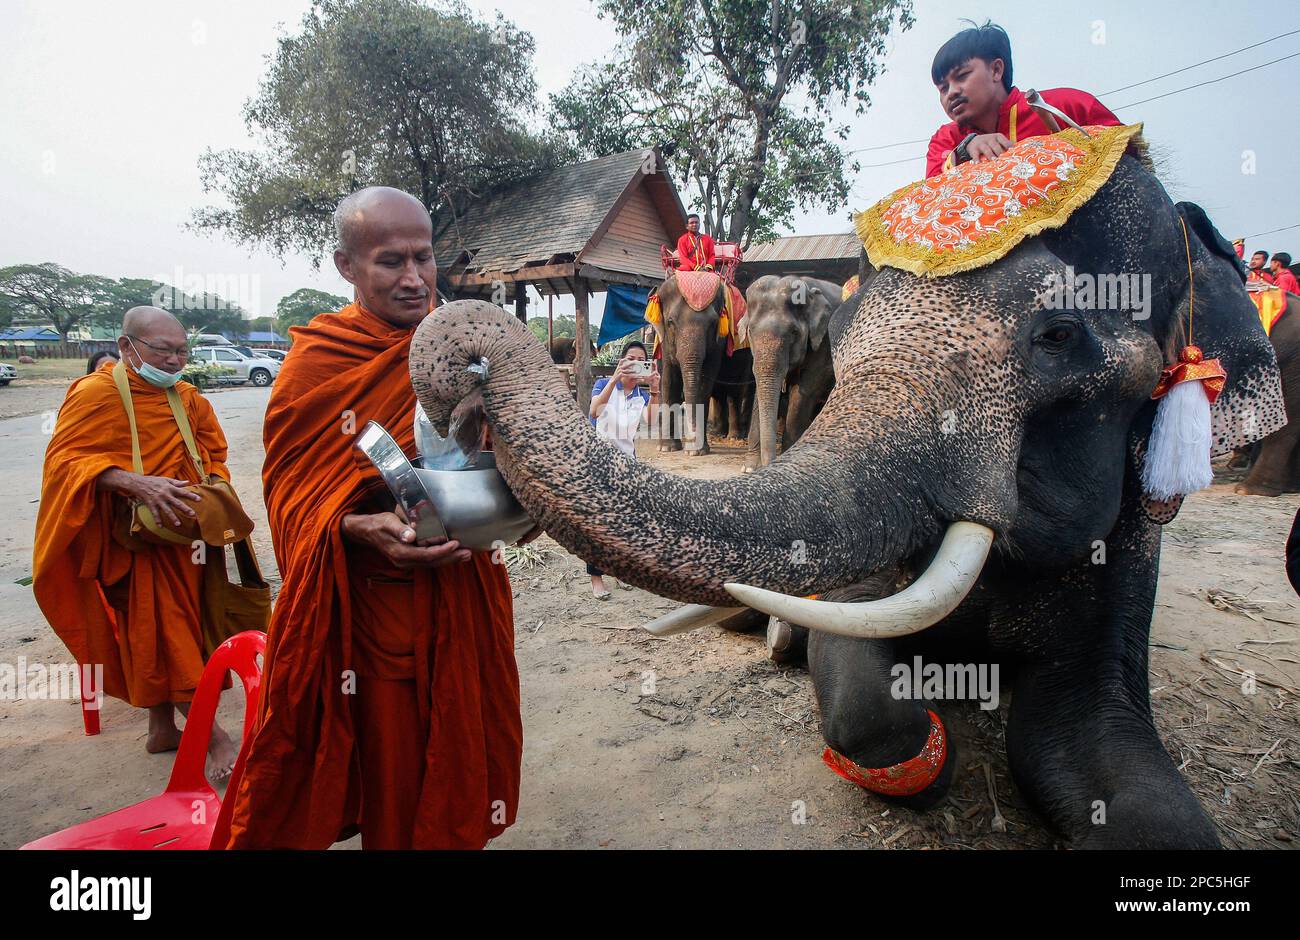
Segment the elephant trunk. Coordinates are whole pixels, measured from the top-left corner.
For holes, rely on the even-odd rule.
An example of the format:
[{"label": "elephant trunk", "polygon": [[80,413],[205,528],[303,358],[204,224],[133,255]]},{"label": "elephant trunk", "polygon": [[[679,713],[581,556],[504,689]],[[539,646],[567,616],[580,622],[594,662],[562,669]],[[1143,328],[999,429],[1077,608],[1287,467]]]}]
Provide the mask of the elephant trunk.
[{"label": "elephant trunk", "polygon": [[[630,583],[662,595],[699,604],[735,606],[723,584],[740,582],[798,596],[842,585],[903,558],[938,538],[942,529],[915,482],[924,476],[906,460],[882,464],[884,424],[870,428],[845,419],[845,433],[809,435],[782,461],[756,473],[719,481],[675,477],[629,458],[600,438],[574,407],[567,386],[522,324],[499,308],[481,301],[457,301],[440,308],[417,327],[409,355],[412,383],[431,421],[445,434],[453,407],[478,390],[481,394],[501,473],[525,509],[551,536],[575,554]],[[837,402],[827,404],[825,427],[834,426]],[[468,368],[487,360],[486,379]]]},{"label": "elephant trunk", "polygon": [[769,349],[757,340],[753,340],[754,372],[756,378],[755,401],[758,408],[758,417],[760,456],[760,466],[770,465],[777,455],[777,430],[781,396],[788,369],[788,356],[778,337],[775,350]]},{"label": "elephant trunk", "polygon": [[680,333],[677,338],[677,355],[682,385],[682,431],[683,443],[687,449],[697,449],[701,446],[703,429],[707,416],[708,401],[703,391],[704,356],[700,352],[704,344]]}]

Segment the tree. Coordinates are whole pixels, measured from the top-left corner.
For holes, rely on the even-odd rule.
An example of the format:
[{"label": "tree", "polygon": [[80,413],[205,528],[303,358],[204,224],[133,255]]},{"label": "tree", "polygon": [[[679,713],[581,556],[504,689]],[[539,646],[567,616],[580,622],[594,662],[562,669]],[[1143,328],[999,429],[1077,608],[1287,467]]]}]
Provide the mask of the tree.
[{"label": "tree", "polygon": [[0,269],[0,306],[14,319],[26,319],[51,325],[58,331],[61,340],[66,343],[70,331],[101,307],[111,302],[116,284],[110,279],[94,275],[76,273],[54,263],[48,262],[39,264],[23,264]]},{"label": "tree", "polygon": [[310,288],[301,288],[281,298],[277,305],[275,317],[275,328],[282,336],[287,336],[289,327],[305,325],[313,318],[320,313],[340,310],[350,302],[346,298]]},{"label": "tree", "polygon": [[230,207],[196,210],[191,224],[196,230],[225,232],[244,244],[261,246],[281,256],[292,250],[307,252],[318,262],[321,252],[333,247],[332,212],[343,195],[370,184],[397,186],[419,197],[438,226],[446,224],[477,194],[555,164],[566,153],[558,138],[533,135],[525,120],[535,109],[535,83],[532,72],[533,38],[498,15],[493,25],[478,19],[452,0],[430,7],[414,0],[316,0],[296,36],[282,36],[255,98],[246,105],[244,115],[249,131],[268,143],[262,152],[209,151],[199,159],[204,189],[224,195]]},{"label": "tree", "polygon": [[581,151],[593,156],[657,145],[700,209],[704,228],[715,236],[744,243],[773,236],[792,220],[795,206],[821,205],[831,212],[843,207],[850,189],[845,170],[857,171],[836,142],[847,137],[848,125],[832,123],[835,108],[855,102],[858,115],[870,105],[867,88],[880,74],[885,41],[895,22],[904,30],[913,25],[910,0],[598,0],[599,16],[611,18],[625,38],[611,61],[581,70],[565,90],[551,98],[552,122],[571,137]]},{"label": "tree", "polygon": [[[576,320],[572,317],[554,317],[552,324],[552,334],[554,338],[569,337],[576,337]],[[528,320],[526,325],[530,332],[544,344],[547,342],[547,319],[543,317],[536,317]]]}]

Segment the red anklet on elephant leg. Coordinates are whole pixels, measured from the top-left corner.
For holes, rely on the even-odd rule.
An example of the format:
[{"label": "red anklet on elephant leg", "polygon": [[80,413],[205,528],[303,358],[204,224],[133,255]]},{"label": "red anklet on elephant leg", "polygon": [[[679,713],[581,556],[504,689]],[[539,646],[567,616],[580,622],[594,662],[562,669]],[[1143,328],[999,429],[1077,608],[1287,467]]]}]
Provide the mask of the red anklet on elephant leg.
[{"label": "red anklet on elephant leg", "polygon": [[823,754],[823,762],[839,776],[870,791],[889,796],[910,796],[921,792],[938,778],[946,759],[946,738],[943,726],[935,712],[927,709],[930,720],[929,734],[919,756],[885,768],[862,768],[850,759],[827,746]]}]

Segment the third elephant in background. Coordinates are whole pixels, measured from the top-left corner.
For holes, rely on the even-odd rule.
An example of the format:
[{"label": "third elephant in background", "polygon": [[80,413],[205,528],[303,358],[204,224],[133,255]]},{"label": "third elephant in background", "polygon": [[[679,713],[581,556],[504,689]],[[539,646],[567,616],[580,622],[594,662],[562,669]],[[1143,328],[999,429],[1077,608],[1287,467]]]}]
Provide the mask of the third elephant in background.
[{"label": "third elephant in background", "polygon": [[778,453],[778,420],[782,413],[786,418],[779,439],[779,451],[784,451],[794,443],[817,415],[834,385],[834,375],[827,333],[831,318],[841,301],[841,285],[810,277],[766,275],[755,280],[746,291],[747,314],[738,325],[752,352],[756,387],[746,462],[746,471],[771,463]]}]

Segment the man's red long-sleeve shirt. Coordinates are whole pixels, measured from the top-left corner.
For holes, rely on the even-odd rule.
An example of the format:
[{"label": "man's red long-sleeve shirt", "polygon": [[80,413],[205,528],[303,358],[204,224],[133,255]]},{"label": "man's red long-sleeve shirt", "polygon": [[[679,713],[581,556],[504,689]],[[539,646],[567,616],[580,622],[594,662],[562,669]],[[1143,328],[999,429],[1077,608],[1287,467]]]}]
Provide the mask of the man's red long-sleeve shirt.
[{"label": "man's red long-sleeve shirt", "polygon": [[678,239],[677,250],[680,261],[679,270],[687,271],[715,267],[715,242],[708,234],[693,234],[687,231]]},{"label": "man's red long-sleeve shirt", "polygon": [[[1045,101],[1063,112],[1080,125],[1116,126],[1123,123],[1094,96],[1086,92],[1070,88],[1059,88],[1040,91],[1040,95]],[[1010,138],[1013,143],[1028,137],[1048,135],[1053,132],[1029,105],[1024,95],[1017,87],[1013,87],[1000,107],[996,131]],[[928,147],[926,177],[935,176],[947,168],[945,164],[951,152],[974,128],[952,122],[941,127],[933,136]]]}]

